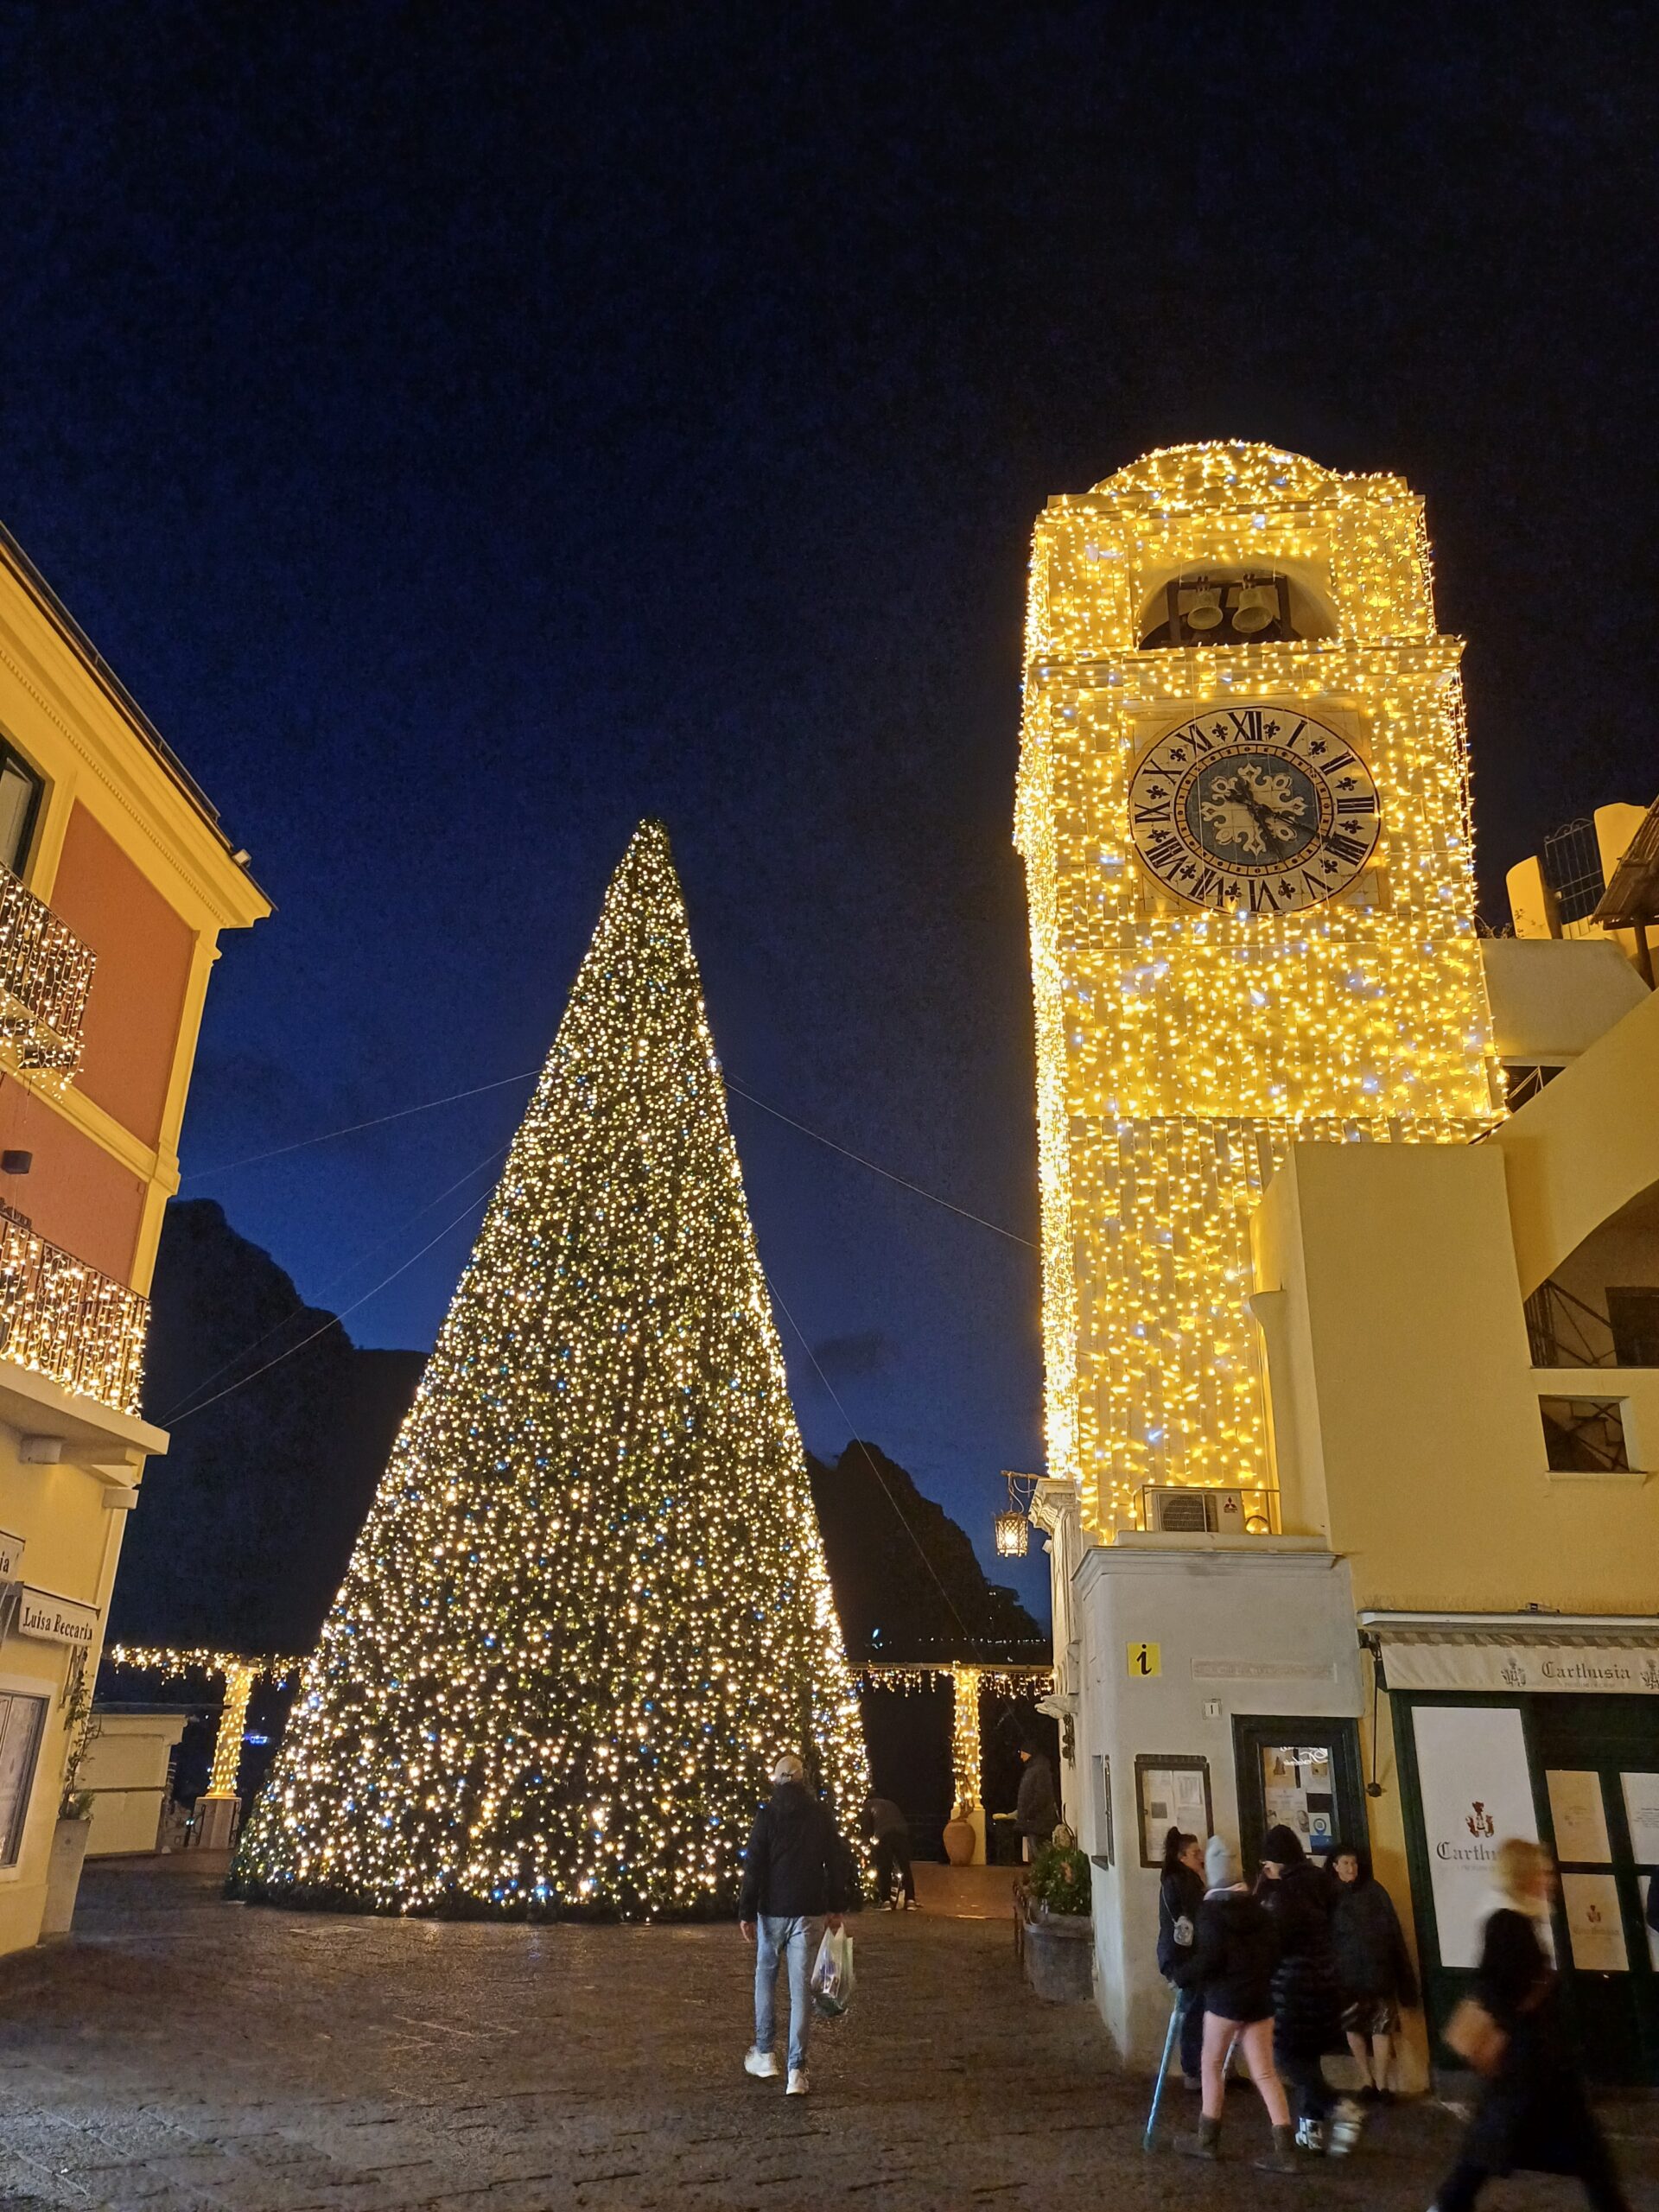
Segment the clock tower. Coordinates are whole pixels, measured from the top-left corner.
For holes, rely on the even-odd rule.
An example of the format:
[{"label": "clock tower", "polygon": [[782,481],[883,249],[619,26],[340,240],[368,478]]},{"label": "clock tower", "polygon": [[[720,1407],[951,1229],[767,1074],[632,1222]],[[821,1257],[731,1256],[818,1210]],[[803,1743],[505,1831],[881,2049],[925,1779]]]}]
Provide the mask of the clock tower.
[{"label": "clock tower", "polygon": [[1498,1118],[1489,1014],[1476,935],[1459,641],[1436,631],[1422,502],[1396,477],[1340,475],[1263,445],[1214,443],[1152,453],[1082,495],[1052,499],[1035,528],[1015,839],[1027,869],[1036,1020],[1049,1474],[1077,1484],[1084,1523],[1098,1539],[1140,1524],[1149,1485],[1271,1487],[1259,1344],[1250,1310],[1249,1214],[1292,1141],[1467,1143]]}]

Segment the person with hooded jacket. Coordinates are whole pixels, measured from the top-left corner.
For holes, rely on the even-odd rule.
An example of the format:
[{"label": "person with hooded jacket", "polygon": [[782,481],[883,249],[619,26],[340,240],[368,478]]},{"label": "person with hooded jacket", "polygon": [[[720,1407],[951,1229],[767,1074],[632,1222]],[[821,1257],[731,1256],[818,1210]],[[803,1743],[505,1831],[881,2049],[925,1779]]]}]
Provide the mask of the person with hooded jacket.
[{"label": "person with hooded jacket", "polygon": [[1278,1948],[1273,1923],[1264,1909],[1239,1880],[1231,1849],[1223,1839],[1211,1836],[1205,1849],[1206,1890],[1198,1914],[1191,1958],[1178,1968],[1179,1985],[1194,1993],[1204,2018],[1201,2067],[1203,2104],[1198,2132],[1179,2145],[1188,2155],[1211,2161],[1218,2159],[1228,2056],[1236,2040],[1268,2113],[1273,2133],[1273,2150],[1256,2164],[1265,2171],[1297,2171],[1288,2106],[1273,2061],[1271,1988]]},{"label": "person with hooded jacket", "polygon": [[1172,1826],[1165,1839],[1160,1885],[1157,1961],[1160,1970],[1179,1993],[1182,2007],[1179,2033],[1180,2060],[1184,2085],[1190,2089],[1200,2088],[1204,2011],[1198,1993],[1184,1986],[1181,1974],[1192,1958],[1198,1911],[1205,1897],[1204,1845],[1192,1834]]},{"label": "person with hooded jacket", "polygon": [[1357,2139],[1358,2108],[1344,2107],[1328,2139],[1326,2132],[1338,2102],[1325,2081],[1321,2063],[1326,2052],[1342,2048],[1340,1994],[1329,1920],[1330,1885],[1325,1872],[1308,1859],[1299,1835],[1287,1826],[1276,1825],[1264,1837],[1257,1892],[1275,1929],[1279,1954],[1272,1984],[1273,2044],[1275,2065],[1295,2093],[1298,2113],[1297,2144],[1304,2151],[1346,2152]]},{"label": "person with hooded jacket", "polygon": [[779,2070],[772,2050],[777,1974],[780,1961],[786,1961],[790,1998],[787,2094],[806,2094],[810,2087],[806,2068],[811,2014],[810,1977],[825,1927],[839,1929],[842,1912],[850,1902],[851,1859],[828,1808],[806,1787],[804,1764],[794,1752],[784,1752],[773,1764],[772,1796],[757,1814],[746,1849],[739,1912],[741,1933],[757,1946],[754,1986],[755,2039],[745,2060],[746,2072],[762,2079],[774,2079]]},{"label": "person with hooded jacket", "polygon": [[1373,1874],[1368,1853],[1344,1844],[1333,1853],[1331,1925],[1347,2042],[1364,2080],[1362,2101],[1393,2102],[1388,2078],[1402,2005],[1415,2006],[1420,1993],[1394,1902]]}]

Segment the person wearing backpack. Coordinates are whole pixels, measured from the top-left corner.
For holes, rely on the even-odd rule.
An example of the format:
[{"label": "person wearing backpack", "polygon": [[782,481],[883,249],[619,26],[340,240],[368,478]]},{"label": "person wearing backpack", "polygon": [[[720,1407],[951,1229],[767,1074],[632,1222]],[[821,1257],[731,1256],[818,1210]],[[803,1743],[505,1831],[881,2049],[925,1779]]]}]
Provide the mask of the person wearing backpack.
[{"label": "person wearing backpack", "polygon": [[1187,2155],[1210,2161],[1218,2160],[1228,2056],[1236,2039],[1272,2124],[1273,2149],[1256,2164],[1262,2171],[1290,2174],[1300,2171],[1285,2092],[1274,2062],[1272,1981],[1279,1949],[1272,1919],[1240,1879],[1231,1850],[1221,1837],[1211,1837],[1205,1853],[1207,1888],[1198,1914],[1191,1961],[1180,1970],[1185,1985],[1197,1993],[1204,2020],[1201,2069],[1204,2104],[1197,2133],[1178,2145]]},{"label": "person wearing backpack", "polygon": [[1185,1986],[1183,1975],[1192,1959],[1198,1914],[1205,1896],[1204,1845],[1196,1836],[1172,1826],[1165,1838],[1160,1885],[1157,1960],[1160,1970],[1178,1991],[1182,2008],[1179,2031],[1180,2060],[1184,2086],[1199,2090],[1205,2012],[1198,1993]]},{"label": "person wearing backpack", "polygon": [[786,1963],[791,2004],[786,2094],[808,2094],[807,2054],[812,2012],[810,1986],[814,1961],[826,1927],[837,1932],[850,1897],[852,1859],[828,1808],[806,1786],[804,1763],[795,1753],[785,1751],[773,1763],[772,1796],[758,1812],[745,1852],[739,1916],[741,1933],[757,1947],[754,1986],[755,2035],[744,2063],[747,2073],[761,2079],[775,2079],[779,2070],[773,2050],[777,1978],[779,1963]]}]

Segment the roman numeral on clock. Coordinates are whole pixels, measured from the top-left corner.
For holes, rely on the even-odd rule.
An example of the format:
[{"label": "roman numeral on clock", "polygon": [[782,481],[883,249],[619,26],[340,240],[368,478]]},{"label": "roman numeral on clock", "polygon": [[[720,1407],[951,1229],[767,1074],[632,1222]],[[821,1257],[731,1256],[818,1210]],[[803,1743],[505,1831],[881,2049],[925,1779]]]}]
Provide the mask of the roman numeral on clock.
[{"label": "roman numeral on clock", "polygon": [[1212,868],[1201,868],[1190,895],[1196,900],[1210,902],[1211,892],[1215,893],[1213,903],[1219,909],[1224,902],[1224,878],[1222,873]]},{"label": "roman numeral on clock", "polygon": [[1376,810],[1374,799],[1364,796],[1339,796],[1335,803],[1338,815],[1365,816]]},{"label": "roman numeral on clock", "polygon": [[1279,912],[1279,901],[1274,898],[1271,886],[1265,881],[1251,880],[1249,887],[1250,908],[1252,912]]},{"label": "roman numeral on clock", "polygon": [[1160,873],[1166,871],[1180,855],[1182,849],[1179,839],[1172,832],[1165,832],[1149,842],[1146,849],[1146,856],[1150,865]]},{"label": "roman numeral on clock", "polygon": [[1364,859],[1368,849],[1364,843],[1345,832],[1336,830],[1325,840],[1326,850],[1348,865],[1357,865]]},{"label": "roman numeral on clock", "polygon": [[1237,734],[1254,744],[1260,744],[1262,741],[1262,716],[1260,709],[1248,709],[1241,711],[1229,710],[1229,717]]},{"label": "roman numeral on clock", "polygon": [[1356,765],[1356,757],[1351,753],[1341,753],[1335,759],[1320,764],[1323,772],[1327,778],[1334,776],[1341,771]]},{"label": "roman numeral on clock", "polygon": [[1135,810],[1135,820],[1136,823],[1148,826],[1173,823],[1173,802],[1166,801],[1160,804],[1149,805],[1137,805]]}]

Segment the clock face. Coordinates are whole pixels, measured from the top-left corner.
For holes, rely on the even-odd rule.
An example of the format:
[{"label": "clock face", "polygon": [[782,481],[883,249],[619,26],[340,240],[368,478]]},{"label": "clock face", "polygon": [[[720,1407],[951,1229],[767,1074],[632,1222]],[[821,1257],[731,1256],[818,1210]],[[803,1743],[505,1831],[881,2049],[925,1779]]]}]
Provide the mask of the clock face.
[{"label": "clock face", "polygon": [[1137,852],[1164,889],[1187,903],[1217,911],[1295,912],[1330,899],[1351,886],[1374,854],[1380,827],[1376,785],[1349,740],[1312,717],[1284,706],[1227,706],[1211,709],[1162,734],[1137,766],[1129,785],[1131,829]]}]

